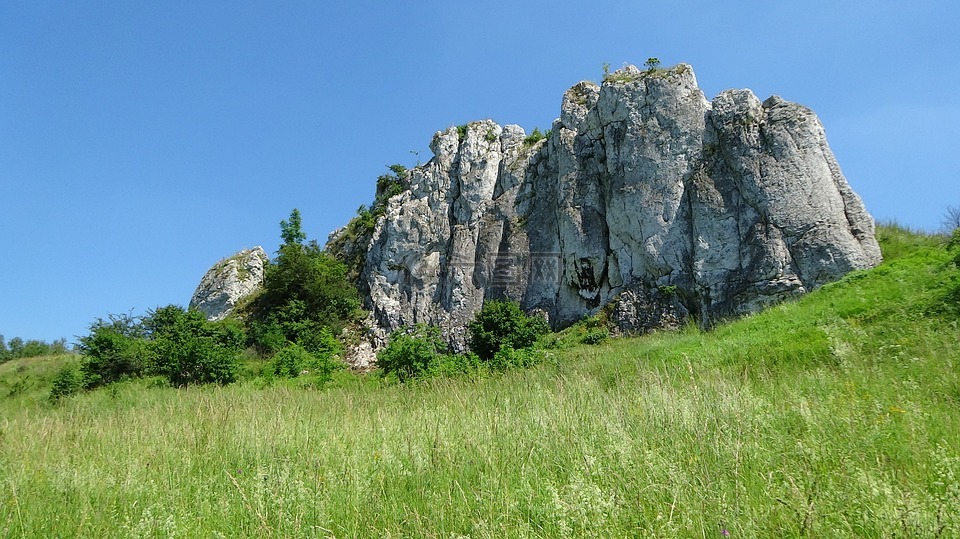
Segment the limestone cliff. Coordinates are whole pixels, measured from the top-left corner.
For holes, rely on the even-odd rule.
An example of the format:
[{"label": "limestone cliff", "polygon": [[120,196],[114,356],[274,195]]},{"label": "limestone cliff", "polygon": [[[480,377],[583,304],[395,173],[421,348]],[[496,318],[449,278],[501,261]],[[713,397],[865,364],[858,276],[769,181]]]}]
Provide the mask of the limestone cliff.
[{"label": "limestone cliff", "polygon": [[243,299],[259,289],[262,285],[264,277],[264,268],[270,258],[260,246],[250,249],[244,250],[229,258],[222,260],[216,264],[205,274],[193,295],[189,304],[189,308],[196,308],[205,314],[209,320],[222,320],[231,313],[236,305]]},{"label": "limestone cliff", "polygon": [[564,93],[560,115],[546,139],[535,141],[518,127],[483,121],[437,133],[430,145],[435,157],[409,172],[409,189],[390,199],[369,240],[361,279],[369,291],[370,322],[379,337],[396,328],[420,322],[438,325],[458,348],[464,346],[464,327],[487,299],[514,299],[528,310],[543,311],[555,327],[572,323],[612,302],[610,315],[621,331],[632,332],[676,324],[692,314],[705,325],[720,317],[756,311],[764,306],[811,290],[856,269],[872,267],[881,261],[873,221],[845,179],[828,146],[821,123],[811,110],[775,96],[762,102],[748,90],[725,90],[710,103],[699,89],[691,67],[683,64],[669,70],[640,70],[631,65],[609,75],[601,86],[583,81]]}]

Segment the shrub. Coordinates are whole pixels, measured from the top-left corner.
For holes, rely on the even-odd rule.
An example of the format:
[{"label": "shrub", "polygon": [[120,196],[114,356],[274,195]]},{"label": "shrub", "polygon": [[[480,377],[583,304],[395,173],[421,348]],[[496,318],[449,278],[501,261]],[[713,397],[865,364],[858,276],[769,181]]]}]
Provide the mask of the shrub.
[{"label": "shrub", "polygon": [[108,320],[98,319],[92,324],[90,334],[79,339],[78,349],[85,357],[80,369],[83,375],[85,387],[89,389],[127,378],[141,376],[153,362],[153,355],[145,340],[146,330],[139,319],[130,315],[109,315]]},{"label": "shrub", "polygon": [[[303,236],[299,229],[299,221],[291,213],[291,219],[282,223],[282,236],[284,243],[279,249],[277,258],[266,267],[263,292],[251,302],[249,321],[251,343],[262,353],[276,352],[288,343],[298,343],[311,351],[312,342],[325,340],[322,336],[316,337],[323,327],[336,334],[359,315],[360,300],[357,291],[347,277],[347,266],[322,250],[314,240],[306,244],[295,241]],[[292,230],[292,223],[296,223],[296,230]]]},{"label": "shrub", "polygon": [[273,372],[276,376],[287,378],[294,378],[299,376],[315,359],[312,355],[300,346],[296,344],[291,344],[279,351],[274,357],[272,362]]},{"label": "shrub", "polygon": [[609,336],[609,332],[605,329],[599,328],[588,331],[581,339],[582,344],[594,345],[599,344],[605,341]]},{"label": "shrub", "polygon": [[539,317],[526,315],[516,302],[504,301],[491,301],[486,303],[468,327],[470,348],[483,360],[491,360],[501,348],[508,347],[517,350],[532,347],[539,337],[550,330],[546,321]]},{"label": "shrub", "polygon": [[343,368],[344,364],[334,354],[318,355],[312,354],[302,347],[296,344],[291,344],[284,348],[274,356],[272,363],[272,371],[276,376],[286,378],[295,378],[303,376],[310,376],[314,382],[324,383],[329,380],[334,372]]},{"label": "shrub", "polygon": [[438,362],[443,361],[447,346],[441,337],[440,328],[423,324],[418,324],[413,328],[395,331],[391,335],[387,346],[377,354],[377,362],[380,368],[386,373],[395,373],[401,381],[424,374],[437,367]]},{"label": "shrub", "polygon": [[504,370],[515,367],[522,368],[528,368],[541,362],[543,358],[543,352],[532,348],[527,348],[515,349],[508,345],[500,348],[489,362],[489,365],[496,370]]},{"label": "shrub", "polygon": [[947,246],[948,250],[952,252],[956,252],[953,260],[954,264],[960,267],[960,227],[953,230],[948,241]]},{"label": "shrub", "polygon": [[0,335],[0,363],[9,360],[21,358],[25,358],[67,353],[66,339],[59,339],[49,343],[39,340],[25,340],[19,337],[15,337],[10,340],[8,345],[5,341],[2,335]]},{"label": "shrub", "polygon": [[152,311],[144,321],[144,327],[148,328],[154,360],[149,373],[165,376],[171,385],[178,386],[211,383],[227,384],[235,381],[239,366],[239,355],[246,337],[236,321],[211,322],[206,320],[203,314],[195,310],[186,310],[178,306],[172,305]]},{"label": "shrub", "polygon": [[530,146],[535,144],[548,137],[549,131],[546,133],[542,132],[537,128],[535,127],[532,133],[524,139],[524,144]]},{"label": "shrub", "polygon": [[51,391],[49,398],[51,402],[58,403],[82,390],[84,385],[84,377],[77,365],[73,363],[69,363],[60,368],[54,378]]}]

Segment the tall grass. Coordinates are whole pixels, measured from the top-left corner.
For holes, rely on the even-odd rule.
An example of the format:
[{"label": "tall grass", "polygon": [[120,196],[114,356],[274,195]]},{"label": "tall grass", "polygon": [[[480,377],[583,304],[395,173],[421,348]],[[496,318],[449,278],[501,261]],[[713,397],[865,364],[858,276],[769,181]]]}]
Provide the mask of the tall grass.
[{"label": "tall grass", "polygon": [[[25,389],[0,404],[0,537],[783,537],[955,537],[960,535],[960,338],[955,307],[944,300],[960,281],[947,253],[918,239],[877,270],[856,273],[803,299],[704,333],[696,329],[556,351],[540,367],[473,379],[444,378],[382,387],[369,379],[317,392],[281,386],[259,388],[251,383],[180,390],[150,386],[148,382],[124,383],[52,405]],[[53,376],[40,363],[1,366],[0,379]]]}]

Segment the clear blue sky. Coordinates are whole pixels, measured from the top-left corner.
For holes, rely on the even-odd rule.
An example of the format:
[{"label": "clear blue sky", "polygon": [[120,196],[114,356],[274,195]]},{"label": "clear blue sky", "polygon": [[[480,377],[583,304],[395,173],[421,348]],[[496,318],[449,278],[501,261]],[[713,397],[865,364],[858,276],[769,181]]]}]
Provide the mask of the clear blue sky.
[{"label": "clear blue sky", "polygon": [[600,80],[604,62],[615,68],[657,55],[665,65],[690,62],[708,99],[727,88],[752,88],[762,100],[775,93],[816,110],[847,178],[876,218],[935,230],[947,205],[960,205],[960,103],[956,96],[960,83],[960,4],[950,1],[877,2],[873,1],[732,2],[552,1],[294,2],[61,2],[9,0],[0,7],[0,334],[48,340],[83,335],[96,317],[187,302],[204,272],[217,260],[257,244],[273,253],[279,242],[279,221],[299,207],[307,234],[322,241],[373,197],[375,178],[394,162],[410,166],[430,158],[428,143],[436,130],[482,118],[546,129],[557,116],[563,91],[582,79]]}]

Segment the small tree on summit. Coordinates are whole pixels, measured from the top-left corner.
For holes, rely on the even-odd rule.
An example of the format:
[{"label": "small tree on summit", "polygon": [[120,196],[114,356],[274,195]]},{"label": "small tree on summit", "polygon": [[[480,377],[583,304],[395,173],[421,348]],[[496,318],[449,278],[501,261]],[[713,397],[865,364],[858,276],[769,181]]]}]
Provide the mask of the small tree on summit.
[{"label": "small tree on summit", "polygon": [[651,72],[656,70],[661,64],[660,60],[656,57],[651,57],[646,60],[645,65]]},{"label": "small tree on summit", "polygon": [[298,209],[294,208],[291,212],[289,220],[282,220],[280,224],[281,228],[281,235],[284,245],[301,244],[305,241],[307,236],[302,230],[302,220],[301,215]]},{"label": "small tree on summit", "polygon": [[306,242],[306,234],[302,231],[300,212],[294,208],[289,219],[281,222],[281,237],[283,244],[279,247],[276,258],[266,267],[263,290],[251,303],[249,324],[251,343],[265,354],[275,353],[289,344],[298,344],[311,354],[322,355],[330,351],[330,335],[338,335],[345,326],[359,315],[360,299],[356,290],[346,277],[346,266],[328,254],[313,240]]}]

